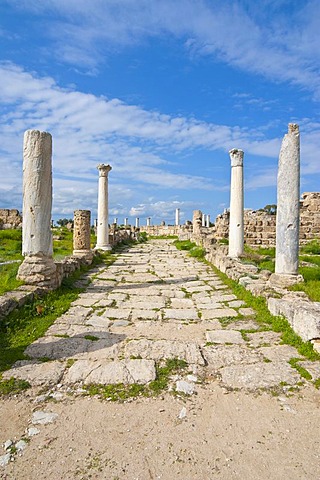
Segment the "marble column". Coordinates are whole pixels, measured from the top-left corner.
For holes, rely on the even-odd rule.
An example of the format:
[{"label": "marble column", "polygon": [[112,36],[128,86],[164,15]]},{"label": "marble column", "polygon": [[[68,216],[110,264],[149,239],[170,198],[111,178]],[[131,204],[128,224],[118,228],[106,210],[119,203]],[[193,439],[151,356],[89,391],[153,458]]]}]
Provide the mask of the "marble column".
[{"label": "marble column", "polygon": [[135,226],[137,228],[139,228],[139,217],[136,217]]},{"label": "marble column", "polygon": [[117,217],[115,218],[113,223],[116,225],[118,224],[118,218]]},{"label": "marble column", "polygon": [[178,208],[176,208],[175,213],[175,225],[178,226],[180,225],[180,209]]},{"label": "marble column", "polygon": [[23,211],[22,240],[22,253],[25,258],[19,268],[17,278],[24,281],[25,283],[47,288],[57,288],[59,281],[56,266],[53,260],[53,247],[51,227],[52,203],[52,138],[50,133],[33,130],[27,130],[24,135],[23,156]]},{"label": "marble column", "polygon": [[236,258],[243,254],[244,244],[244,203],[243,180],[243,161],[244,151],[237,149],[231,149],[229,153],[231,161],[231,176],[230,199],[230,210],[229,233],[229,249],[228,253],[229,257]]},{"label": "marble column", "polygon": [[124,226],[128,226],[128,217],[127,217],[125,218],[124,219]]},{"label": "marble column", "polygon": [[206,225],[206,215],[204,214],[202,214],[202,227],[205,227]]},{"label": "marble column", "polygon": [[151,217],[147,217],[146,222],[146,226],[149,226],[147,227],[151,226]]},{"label": "marble column", "polygon": [[210,226],[210,215],[208,215],[210,214],[206,215],[206,227],[209,228]]},{"label": "marble column", "polygon": [[276,229],[276,250],[275,273],[270,277],[270,282],[284,286],[293,284],[303,280],[302,276],[298,275],[299,257],[299,226],[300,174],[300,141],[299,126],[296,124],[288,124],[288,133],[284,136],[281,147],[279,157],[277,187],[277,206]]},{"label": "marble column", "polygon": [[74,213],[74,219],[73,242],[73,255],[82,257],[86,259],[87,263],[91,263],[93,256],[91,249],[91,212],[88,210],[75,210]]},{"label": "marble column", "polygon": [[98,214],[97,237],[97,243],[95,249],[107,250],[111,250],[111,247],[109,243],[108,211],[108,175],[112,168],[110,165],[100,164],[97,167],[99,171],[98,199]]}]

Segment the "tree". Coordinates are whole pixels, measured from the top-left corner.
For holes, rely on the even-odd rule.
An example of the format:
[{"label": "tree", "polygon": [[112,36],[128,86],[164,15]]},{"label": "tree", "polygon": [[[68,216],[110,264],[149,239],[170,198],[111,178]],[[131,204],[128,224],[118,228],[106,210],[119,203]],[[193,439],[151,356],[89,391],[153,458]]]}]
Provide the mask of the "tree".
[{"label": "tree", "polygon": [[261,210],[264,211],[266,213],[270,215],[276,215],[277,209],[277,205],[275,204],[270,204],[272,205],[267,205]]},{"label": "tree", "polygon": [[69,223],[73,224],[73,219],[69,219],[65,218],[64,219],[60,219],[56,222],[60,227],[64,227],[65,226]]}]

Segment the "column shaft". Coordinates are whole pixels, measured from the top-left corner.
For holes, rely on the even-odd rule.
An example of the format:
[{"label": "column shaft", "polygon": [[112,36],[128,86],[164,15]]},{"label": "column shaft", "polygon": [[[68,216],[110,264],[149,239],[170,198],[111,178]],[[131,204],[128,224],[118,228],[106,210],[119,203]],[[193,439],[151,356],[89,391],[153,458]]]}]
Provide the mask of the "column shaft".
[{"label": "column shaft", "polygon": [[230,200],[230,211],[229,234],[229,251],[228,256],[236,258],[243,254],[244,242],[244,205],[243,182],[243,158],[244,154],[243,150],[233,149],[229,151],[231,162],[231,177]]},{"label": "column shaft", "polygon": [[97,167],[99,171],[98,198],[98,213],[97,236],[97,242],[96,249],[109,250],[111,249],[109,242],[108,212],[108,174],[111,170],[113,168],[109,165],[100,164]]},{"label": "column shaft", "polygon": [[74,220],[73,243],[73,254],[86,254],[91,252],[90,237],[90,224],[91,212],[88,210],[75,210],[74,213]]}]

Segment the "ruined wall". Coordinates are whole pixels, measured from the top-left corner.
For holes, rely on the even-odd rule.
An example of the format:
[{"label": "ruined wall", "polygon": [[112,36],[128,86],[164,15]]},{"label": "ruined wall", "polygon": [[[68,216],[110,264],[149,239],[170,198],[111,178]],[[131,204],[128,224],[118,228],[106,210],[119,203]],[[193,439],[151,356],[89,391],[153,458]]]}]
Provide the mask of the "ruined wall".
[{"label": "ruined wall", "polygon": [[[276,215],[270,215],[264,212],[259,211],[247,210],[244,214],[244,227],[245,243],[252,245],[275,246],[276,236]],[[300,205],[300,240],[302,244],[316,238],[320,238],[320,192],[308,192],[302,194]],[[227,211],[217,217],[214,228],[215,234],[215,238],[219,240],[228,238],[229,224],[229,212]]]},{"label": "ruined wall", "polygon": [[145,232],[151,236],[178,236],[182,239],[189,239],[192,232],[192,224],[188,225],[183,225],[177,226],[171,225],[167,225],[141,226],[140,229],[141,232]]},{"label": "ruined wall", "polygon": [[5,229],[21,229],[22,227],[22,217],[17,209],[0,209],[0,230]]}]

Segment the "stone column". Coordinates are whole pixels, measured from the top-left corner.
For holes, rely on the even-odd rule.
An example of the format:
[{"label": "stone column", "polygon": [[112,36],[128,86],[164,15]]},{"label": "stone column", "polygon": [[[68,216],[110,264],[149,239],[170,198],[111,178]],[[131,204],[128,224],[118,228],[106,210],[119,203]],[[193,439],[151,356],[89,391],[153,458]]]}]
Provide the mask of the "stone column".
[{"label": "stone column", "polygon": [[19,268],[17,278],[29,284],[47,288],[57,288],[59,281],[56,266],[52,258],[53,250],[51,226],[52,204],[52,138],[49,133],[36,130],[27,130],[24,135],[23,158],[23,221],[22,230],[23,234],[22,247],[22,254],[26,257]]},{"label": "stone column", "polygon": [[91,263],[93,256],[91,249],[91,223],[90,225],[91,217],[91,212],[88,210],[75,210],[74,213],[74,219],[73,242],[73,255],[83,257],[86,261],[86,263]]},{"label": "stone column", "polygon": [[277,189],[277,206],[276,229],[276,250],[275,273],[270,278],[270,283],[284,286],[288,286],[303,280],[302,276],[298,274],[299,259],[298,255],[299,251],[299,210],[300,188],[300,141],[299,126],[296,124],[289,124],[288,129],[288,133],[284,136],[280,150],[278,170]]},{"label": "stone column", "polygon": [[146,227],[147,225],[148,227],[151,226],[151,217],[147,217]]},{"label": "stone column", "polygon": [[210,217],[209,213],[206,217],[206,227],[209,228],[210,226]]},{"label": "stone column", "polygon": [[180,209],[178,208],[176,208],[175,215],[175,225],[178,226],[180,225]]},{"label": "stone column", "polygon": [[108,174],[112,168],[110,165],[100,164],[97,167],[99,171],[98,201],[98,214],[97,237],[97,243],[95,249],[107,250],[111,250],[111,247],[109,243],[108,211]]},{"label": "stone column", "polygon": [[233,257],[236,258],[243,254],[244,242],[244,205],[243,182],[243,161],[244,151],[237,149],[231,149],[229,153],[231,161],[231,177],[230,200],[230,211],[229,234],[229,249],[228,253],[229,257]]},{"label": "stone column", "polygon": [[138,228],[139,228],[139,217],[136,217],[135,227]]},{"label": "stone column", "polygon": [[197,210],[193,211],[193,223],[192,221],[193,227],[193,234],[195,235],[199,235],[201,230],[202,220],[202,213],[200,210]]},{"label": "stone column", "polygon": [[117,217],[115,218],[113,223],[116,225],[118,224],[118,218]]},{"label": "stone column", "polygon": [[126,218],[128,217],[124,218],[124,226],[128,226],[128,218]]},{"label": "stone column", "polygon": [[202,214],[202,227],[205,227],[206,225],[206,215],[204,214]]}]

